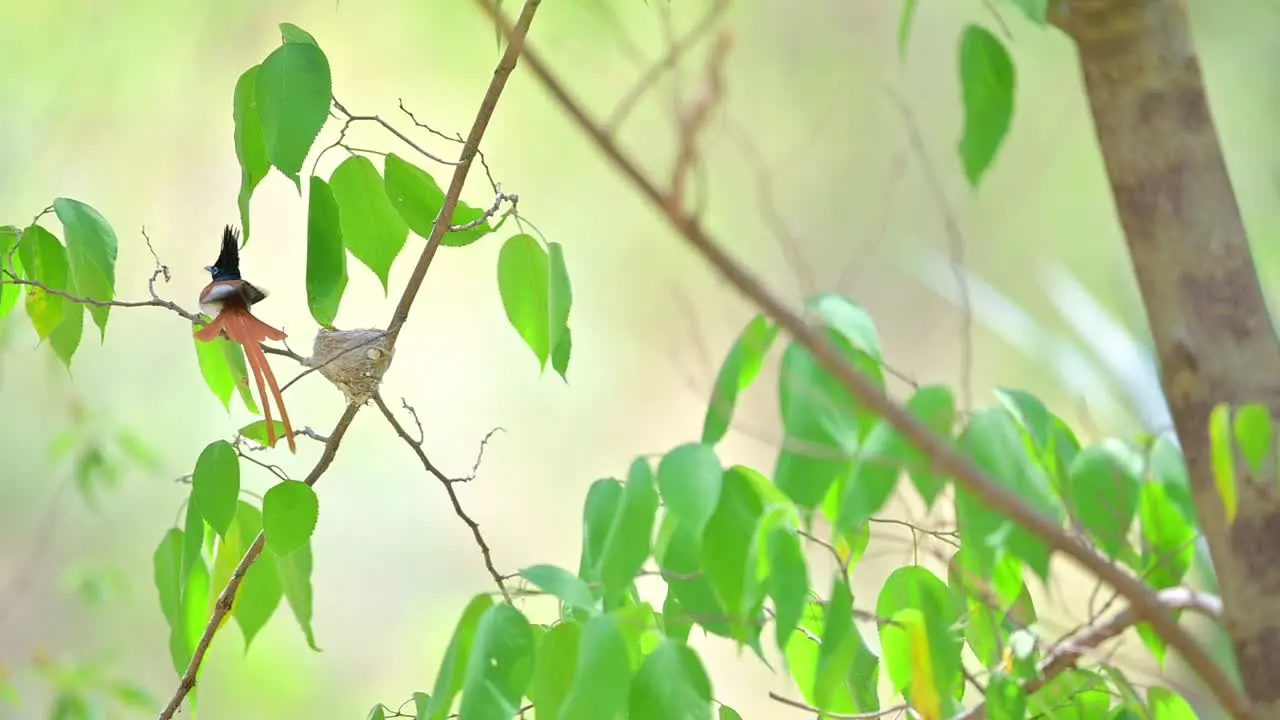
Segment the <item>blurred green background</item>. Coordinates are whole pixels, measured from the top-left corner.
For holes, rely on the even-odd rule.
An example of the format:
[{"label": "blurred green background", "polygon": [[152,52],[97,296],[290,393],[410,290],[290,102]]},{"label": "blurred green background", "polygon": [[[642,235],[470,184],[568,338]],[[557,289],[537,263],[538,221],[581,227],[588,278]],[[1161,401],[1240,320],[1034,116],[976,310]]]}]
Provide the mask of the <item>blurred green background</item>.
[{"label": "blurred green background", "polygon": [[[824,288],[850,294],[877,318],[891,364],[922,382],[962,383],[964,337],[971,336],[973,401],[986,404],[996,384],[1030,389],[1082,426],[1081,437],[1134,432],[1160,402],[1141,391],[1141,359],[1089,312],[1086,297],[1134,331],[1142,319],[1068,39],[1028,24],[1006,0],[921,3],[905,63],[897,51],[898,2],[742,0],[725,15],[736,42],[729,60],[727,108],[713,119],[704,144],[705,221],[718,238],[790,301]],[[433,461],[454,475],[468,472],[483,434],[499,425],[476,482],[461,491],[506,572],[540,561],[576,568],[582,495],[595,478],[619,474],[636,454],[664,451],[697,435],[717,365],[751,310],[708,271],[579,135],[530,77],[516,70],[483,143],[495,176],[547,238],[564,244],[574,285],[574,353],[567,386],[538,366],[505,319],[496,288],[497,238],[440,254],[422,290],[383,390],[394,406],[402,396],[419,410]],[[397,99],[439,130],[466,132],[498,58],[493,26],[465,0],[327,2],[7,0],[0,7],[0,222],[22,225],[59,195],[89,202],[112,222],[121,240],[116,286],[122,299],[143,299],[153,263],[138,230],[144,226],[174,277],[161,294],[193,309],[223,223],[235,222],[239,175],[232,144],[231,97],[235,79],[279,43],[277,23],[291,21],[314,34],[333,64],[335,94],[353,113],[380,114],[407,130]],[[89,331],[69,377],[17,310],[0,333],[0,667],[17,686],[22,704],[0,707],[0,719],[46,716],[48,687],[24,672],[40,656],[57,663],[98,660],[161,699],[173,691],[166,630],[151,584],[151,555],[187,492],[174,479],[190,472],[201,448],[252,420],[237,400],[229,416],[203,386],[185,323],[164,310],[114,310],[105,346]],[[430,684],[461,605],[490,584],[467,530],[402,443],[372,410],[361,414],[320,490],[322,518],[314,542],[315,626],[322,653],[309,652],[292,618],[281,611],[244,658],[238,630],[221,633],[201,678],[201,717],[360,718],[376,700],[395,705]],[[1277,281],[1276,147],[1272,127],[1280,94],[1267,69],[1280,62],[1276,5],[1242,0],[1190,1],[1218,127],[1267,286]],[[531,40],[601,119],[665,47],[663,0],[544,0]],[[1000,30],[1002,18],[1018,72],[1014,129],[980,190],[966,188],[954,151],[961,125],[955,44],[965,22]],[[305,355],[315,328],[304,303],[305,206],[290,182],[273,173],[256,191],[245,273],[273,293],[261,311]],[[704,643],[719,697],[750,718],[782,715],[765,690],[796,696],[787,678],[720,644]],[[770,471],[780,436],[772,384],[767,378],[743,404],[721,457]],[[659,84],[630,117],[620,135],[645,166],[665,177],[673,148],[672,88]],[[88,503],[74,481],[77,451],[124,429],[142,438],[155,454],[153,467],[128,460]],[[354,262],[338,326],[384,326],[422,241],[411,238],[385,298],[371,272]],[[341,411],[342,396],[315,374],[288,393],[293,422],[327,433]],[[975,291],[973,332],[954,301],[954,244],[943,228],[949,211],[963,232],[963,266],[993,292]],[[910,559],[909,547],[875,539],[859,578],[867,607],[887,571]],[[906,101],[948,203],[938,203],[890,91]],[[320,447],[304,440],[295,458],[278,449],[271,458],[299,478],[312,466]],[[804,267],[790,261],[760,196],[766,183]],[[677,32],[696,24],[708,6],[701,0],[666,5]],[[695,52],[679,74],[687,102],[702,91],[702,53]],[[386,135],[364,127],[352,136],[356,145],[399,150]],[[1063,626],[1082,616],[1075,592],[1054,599]],[[474,172],[465,199],[487,208],[488,185]],[[263,491],[272,477],[246,468],[244,486]],[[425,135],[416,138],[446,155],[456,150]],[[69,429],[71,454],[50,454]]]}]

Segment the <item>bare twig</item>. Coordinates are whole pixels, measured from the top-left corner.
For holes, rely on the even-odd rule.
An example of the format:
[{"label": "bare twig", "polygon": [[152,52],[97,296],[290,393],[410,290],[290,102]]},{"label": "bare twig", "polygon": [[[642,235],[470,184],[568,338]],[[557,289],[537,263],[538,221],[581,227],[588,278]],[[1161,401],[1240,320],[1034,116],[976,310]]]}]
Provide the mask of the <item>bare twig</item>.
[{"label": "bare twig", "polygon": [[726,31],[717,36],[707,63],[706,86],[702,95],[693,105],[679,123],[678,145],[670,176],[669,200],[677,204],[683,214],[686,193],[685,188],[689,176],[697,163],[699,139],[715,107],[722,103],[724,92],[724,68],[732,43],[732,36]]},{"label": "bare twig", "polygon": [[[493,562],[490,548],[482,534],[479,525],[464,509],[453,486],[455,481],[442,473],[430,460],[425,453],[420,442],[414,440],[394,415],[379,393],[373,396],[374,402],[395,431],[413,451],[425,469],[441,483],[445,490],[455,513],[470,529],[474,539],[481,552],[484,563],[507,603],[512,600],[503,579]],[[481,452],[489,436],[486,436]],[[417,421],[417,415],[413,412],[413,416]],[[421,423],[417,424],[421,432]]]},{"label": "bare twig", "polygon": [[768,697],[778,703],[800,710],[835,720],[874,720],[906,712],[911,713],[907,705],[896,705],[876,711],[861,713],[837,713],[825,711],[803,702],[788,698],[770,690]]},{"label": "bare twig", "polygon": [[[241,560],[216,601],[212,614],[173,696],[159,715],[159,720],[170,720],[181,706],[182,702],[196,684],[196,676],[211,643],[224,618],[230,611],[240,586],[248,570],[262,553],[265,542],[265,534],[260,532]],[[314,485],[331,465],[343,438],[361,406],[352,404],[348,406],[333,430],[321,456],[304,481],[308,485]]]},{"label": "bare twig", "polygon": [[[1156,595],[1142,583],[1068,534],[1056,521],[1026,503],[1022,498],[981,469],[946,438],[936,433],[869,380],[820,333],[768,291],[761,282],[706,233],[697,218],[678,212],[673,197],[659,188],[619,146],[607,129],[592,119],[535,51],[525,46],[523,57],[525,65],[566,113],[646,200],[664,212],[671,227],[733,286],[810,351],[813,356],[849,393],[895,428],[909,444],[931,459],[936,469],[979,498],[993,511],[1002,514],[1033,533],[1053,550],[1064,553],[1121,593],[1141,618],[1151,624],[1204,681],[1225,709],[1240,718],[1248,715],[1249,703],[1220,665],[1174,618]],[[475,0],[509,38],[514,31],[492,0]]]},{"label": "bare twig", "polygon": [[649,66],[645,72],[617,103],[607,122],[610,132],[617,132],[638,101],[660,80],[663,75],[677,66],[683,56],[704,36],[710,31],[729,6],[728,0],[715,0],[695,26],[675,42],[670,44],[667,52],[660,61]]},{"label": "bare twig", "polygon": [[[343,130],[352,123],[365,121],[376,123],[416,151],[431,160],[444,165],[455,166],[461,165],[465,160],[452,161],[441,158],[428,151],[382,118],[376,115],[356,115],[350,112],[335,98],[333,102],[334,107],[346,118]],[[335,142],[334,147],[341,143]]]}]

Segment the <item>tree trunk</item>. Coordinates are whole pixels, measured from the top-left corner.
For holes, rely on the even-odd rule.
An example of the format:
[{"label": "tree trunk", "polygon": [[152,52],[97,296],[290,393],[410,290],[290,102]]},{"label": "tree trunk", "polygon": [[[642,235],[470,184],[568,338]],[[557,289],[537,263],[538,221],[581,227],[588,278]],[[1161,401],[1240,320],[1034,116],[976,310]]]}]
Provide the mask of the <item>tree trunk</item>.
[{"label": "tree trunk", "polygon": [[1225,628],[1232,641],[1245,693],[1252,700],[1254,718],[1280,718],[1280,511],[1271,494],[1238,477],[1239,513],[1229,526],[1212,477],[1208,419],[1215,403],[1266,402],[1275,417],[1280,410],[1280,355],[1213,122],[1183,0],[1058,0],[1052,20],[1075,40],[1094,124],[1156,349],[1164,389],[1187,462],[1199,520],[1209,546],[1225,606]]}]

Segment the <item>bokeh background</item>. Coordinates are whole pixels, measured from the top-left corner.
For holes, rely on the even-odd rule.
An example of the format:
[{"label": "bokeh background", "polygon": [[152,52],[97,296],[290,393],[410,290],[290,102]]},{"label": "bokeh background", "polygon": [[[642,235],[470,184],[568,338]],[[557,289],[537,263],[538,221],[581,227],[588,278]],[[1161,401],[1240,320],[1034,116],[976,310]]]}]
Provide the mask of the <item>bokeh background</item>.
[{"label": "bokeh background", "polygon": [[[874,313],[892,365],[921,382],[965,383],[982,405],[995,385],[1028,388],[1091,437],[1160,426],[1162,409],[1142,347],[1141,314],[1091,129],[1071,46],[1059,33],[1033,27],[1005,0],[921,3],[905,62],[897,52],[898,2],[760,0],[733,4],[723,21],[733,32],[726,106],[707,131],[700,181],[707,226],[772,287],[794,303],[818,289],[845,292]],[[418,408],[433,461],[455,475],[469,471],[484,433],[500,425],[475,482],[460,490],[506,572],[540,561],[576,567],[582,498],[592,480],[622,473],[635,455],[664,451],[697,435],[716,368],[752,309],[723,285],[598,156],[528,75],[516,70],[483,144],[496,178],[547,238],[564,244],[574,285],[574,352],[567,385],[538,366],[505,319],[496,288],[497,237],[438,256],[405,330],[383,393]],[[138,230],[144,226],[174,277],[161,294],[193,308],[222,225],[235,220],[239,175],[232,144],[231,94],[237,76],[278,44],[278,22],[294,22],[314,34],[333,64],[335,94],[353,113],[380,114],[411,132],[397,99],[440,130],[465,133],[499,56],[493,26],[464,0],[329,2],[3,0],[0,14],[0,222],[23,225],[57,195],[88,201],[110,219],[121,239],[116,281],[120,297],[142,299],[153,262]],[[174,687],[165,627],[151,583],[151,555],[188,491],[174,480],[190,471],[201,448],[253,419],[236,400],[227,413],[203,386],[185,322],[160,309],[114,310],[105,345],[88,329],[69,376],[16,311],[0,331],[0,667],[22,697],[20,706],[0,705],[0,718],[45,718],[49,686],[29,671],[35,661],[100,663],[163,699]],[[309,652],[292,618],[281,610],[245,657],[238,630],[220,634],[201,679],[201,717],[361,717],[378,700],[394,705],[430,685],[461,605],[490,583],[466,528],[375,410],[361,414],[319,491],[322,517],[314,540],[315,626],[322,653]],[[1267,69],[1280,60],[1275,6],[1243,0],[1193,0],[1190,4],[1218,127],[1267,286],[1278,279],[1274,119],[1280,94]],[[667,21],[680,33],[706,13],[706,1],[545,0],[531,40],[600,118],[665,50]],[[980,189],[966,187],[954,150],[962,127],[955,47],[968,21],[1005,33],[1018,68],[1013,131]],[[261,310],[306,355],[315,328],[304,303],[305,205],[287,179],[272,173],[256,192],[245,272],[273,293]],[[786,716],[764,690],[797,696],[788,679],[725,646],[705,645],[718,696],[750,718]],[[769,470],[779,442],[774,378],[767,374],[743,403],[721,457]],[[673,148],[673,83],[663,82],[636,107],[620,134],[645,167],[665,174]],[[338,326],[384,326],[421,241],[411,237],[385,297],[372,273],[354,261]],[[152,463],[121,460],[114,482],[95,474],[88,500],[75,479],[78,450],[124,430],[152,448]],[[288,394],[294,422],[326,434],[342,410],[342,395],[314,375]],[[869,608],[885,574],[910,558],[909,548],[878,530],[859,578],[858,603]],[[1048,590],[1045,605],[1064,626],[1081,615],[1078,593]],[[278,450],[271,459],[299,478],[312,466],[320,447],[304,440],[296,458]],[[677,73],[687,101],[702,91],[701,50]],[[365,148],[400,149],[384,134],[362,127],[353,140]],[[480,207],[491,200],[482,176],[474,172],[465,199]],[[972,323],[960,309],[957,276],[968,277]],[[272,477],[246,468],[245,486],[262,492]],[[421,133],[414,137],[444,154],[454,149]],[[961,231],[959,241],[944,229],[948,213]]]}]

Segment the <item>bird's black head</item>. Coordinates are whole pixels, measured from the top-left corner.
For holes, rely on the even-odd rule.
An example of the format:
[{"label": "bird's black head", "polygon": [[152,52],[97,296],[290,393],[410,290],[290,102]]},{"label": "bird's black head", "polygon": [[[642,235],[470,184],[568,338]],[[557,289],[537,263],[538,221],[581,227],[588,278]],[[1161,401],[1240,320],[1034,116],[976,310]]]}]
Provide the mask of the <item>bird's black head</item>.
[{"label": "bird's black head", "polygon": [[241,280],[238,255],[239,243],[239,234],[236,228],[229,225],[224,228],[220,253],[214,265],[205,268],[212,276],[212,281]]}]

